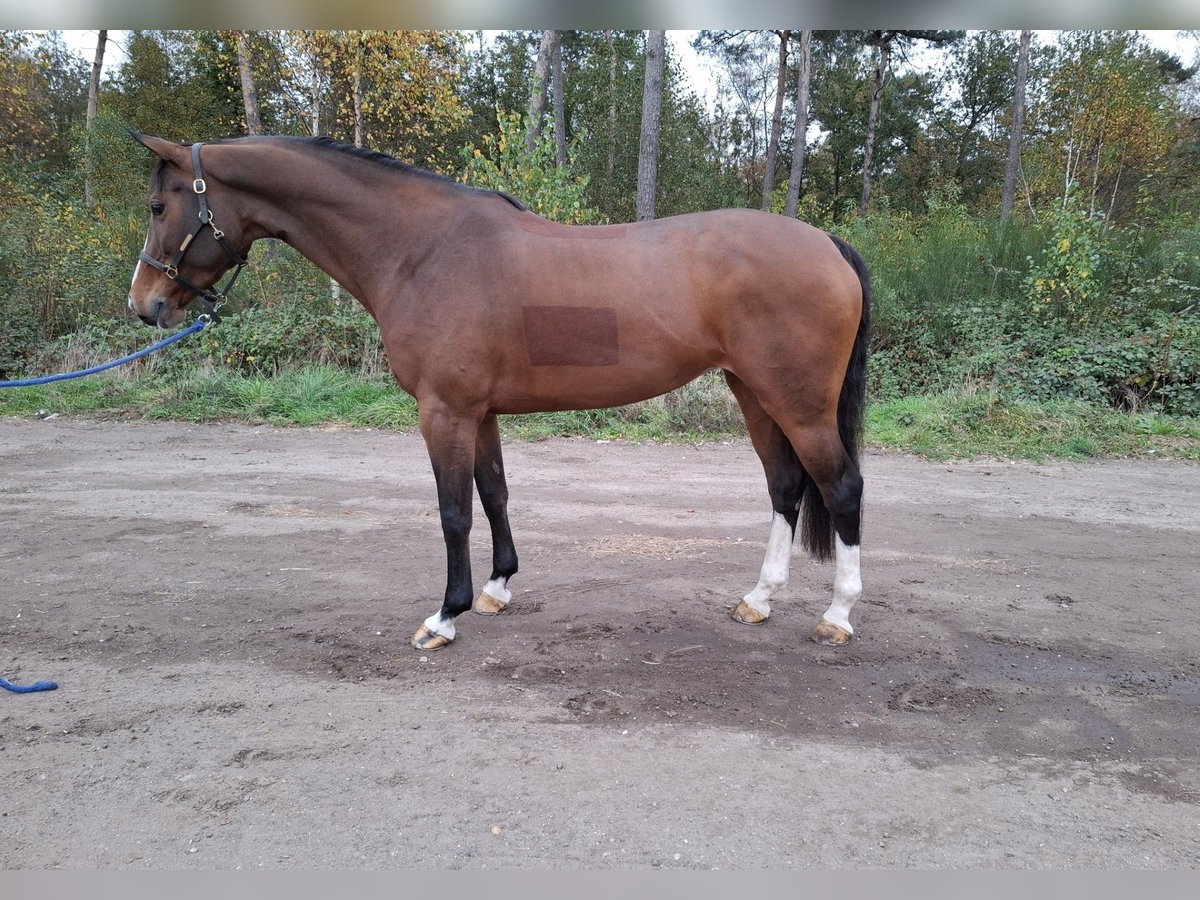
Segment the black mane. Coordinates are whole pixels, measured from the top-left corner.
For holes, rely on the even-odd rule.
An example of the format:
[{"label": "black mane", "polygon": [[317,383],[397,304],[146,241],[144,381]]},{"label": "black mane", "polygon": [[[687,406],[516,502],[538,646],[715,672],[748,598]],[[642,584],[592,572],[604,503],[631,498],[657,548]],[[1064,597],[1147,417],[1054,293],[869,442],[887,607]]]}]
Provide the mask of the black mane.
[{"label": "black mane", "polygon": [[314,147],[360,158],[410,175],[440,182],[462,190],[498,195],[520,210],[528,210],[527,206],[507,193],[468,186],[445,176],[402,161],[388,154],[366,148],[357,147],[337,141],[325,136],[310,137],[306,136],[273,136],[272,139],[303,144]]}]

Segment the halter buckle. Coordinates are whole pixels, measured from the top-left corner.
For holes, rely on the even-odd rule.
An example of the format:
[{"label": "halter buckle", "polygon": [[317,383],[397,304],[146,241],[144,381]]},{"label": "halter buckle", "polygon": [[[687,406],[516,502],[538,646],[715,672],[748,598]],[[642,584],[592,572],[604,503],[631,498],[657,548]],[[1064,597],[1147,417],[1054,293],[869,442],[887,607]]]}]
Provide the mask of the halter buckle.
[{"label": "halter buckle", "polygon": [[162,270],[169,279],[174,280],[178,278],[178,270],[173,264],[165,264]]},{"label": "halter buckle", "polygon": [[194,179],[193,184],[193,191],[198,195],[206,193],[206,181],[202,178],[199,177]]}]

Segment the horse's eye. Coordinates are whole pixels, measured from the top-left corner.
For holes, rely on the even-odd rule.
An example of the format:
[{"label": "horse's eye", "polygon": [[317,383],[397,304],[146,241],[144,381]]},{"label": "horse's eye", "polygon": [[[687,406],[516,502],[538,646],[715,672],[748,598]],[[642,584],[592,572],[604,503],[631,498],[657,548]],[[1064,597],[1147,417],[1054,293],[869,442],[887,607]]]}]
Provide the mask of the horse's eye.
[{"label": "horse's eye", "polygon": [[160,202],[155,202],[150,204],[150,209],[153,216],[160,216],[165,210],[165,205]]}]

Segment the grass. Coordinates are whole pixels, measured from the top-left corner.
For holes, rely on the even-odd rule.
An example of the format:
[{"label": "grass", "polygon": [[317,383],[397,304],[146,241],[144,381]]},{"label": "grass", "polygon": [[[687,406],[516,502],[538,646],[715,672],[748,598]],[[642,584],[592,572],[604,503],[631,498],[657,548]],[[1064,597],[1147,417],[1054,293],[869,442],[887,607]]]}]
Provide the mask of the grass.
[{"label": "grass", "polygon": [[947,394],[906,398],[868,406],[866,430],[868,445],[917,454],[932,459],[967,458],[984,456],[1036,460],[1105,457],[1155,457],[1200,460],[1200,418],[1173,417],[1150,413],[1130,414],[1074,401],[1031,402],[1005,398],[992,392],[969,395]]},{"label": "grass", "polygon": [[[0,415],[30,417],[41,411],[197,422],[228,421],[293,426],[336,424],[407,431],[417,428],[417,404],[384,376],[362,376],[329,366],[307,366],[273,376],[248,375],[217,369],[178,371],[149,365],[139,370],[122,371],[32,388],[0,390]],[[1171,417],[1148,413],[1130,414],[1070,401],[1039,403],[1013,400],[991,392],[909,397],[868,406],[866,445],[940,459],[988,456],[1036,460],[1075,459],[1110,456],[1177,458],[1200,461],[1200,418]],[[719,374],[710,374],[664,397],[623,408],[503,417],[502,430],[509,439],[536,440],[552,436],[581,435],[592,439],[689,442],[745,437],[738,410]]]}]

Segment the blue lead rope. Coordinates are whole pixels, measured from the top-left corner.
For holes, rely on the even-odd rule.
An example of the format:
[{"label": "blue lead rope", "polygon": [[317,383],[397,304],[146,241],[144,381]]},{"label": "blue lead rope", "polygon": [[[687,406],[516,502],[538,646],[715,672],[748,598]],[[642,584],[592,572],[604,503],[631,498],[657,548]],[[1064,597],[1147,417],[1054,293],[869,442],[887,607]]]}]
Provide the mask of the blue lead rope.
[{"label": "blue lead rope", "polygon": [[51,681],[41,681],[28,685],[20,685],[14,684],[5,679],[0,676],[0,687],[15,693],[30,693],[34,692],[56,690],[58,687],[58,683]]},{"label": "blue lead rope", "polygon": [[164,348],[190,335],[203,329],[211,323],[210,315],[204,314],[199,317],[196,322],[184,330],[138,351],[108,362],[78,371],[22,380],[0,381],[0,388],[29,387],[64,380],[77,378],[93,374],[139,359]]}]

